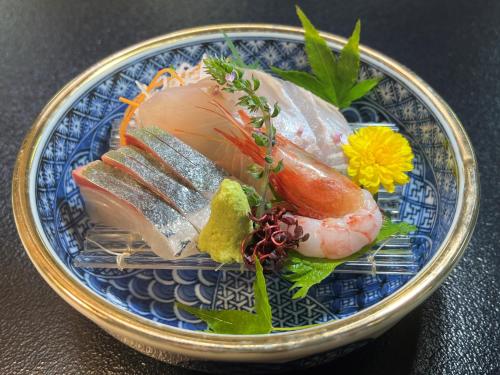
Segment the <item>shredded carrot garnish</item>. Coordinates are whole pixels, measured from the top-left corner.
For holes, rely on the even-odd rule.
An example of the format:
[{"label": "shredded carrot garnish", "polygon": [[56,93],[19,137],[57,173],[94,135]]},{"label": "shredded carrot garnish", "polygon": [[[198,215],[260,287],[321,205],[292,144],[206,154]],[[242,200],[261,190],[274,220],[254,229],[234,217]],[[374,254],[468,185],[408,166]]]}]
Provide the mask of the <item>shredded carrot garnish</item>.
[{"label": "shredded carrot garnish", "polygon": [[123,97],[119,97],[119,101],[129,105],[132,106],[137,106],[140,105],[136,102]]},{"label": "shredded carrot garnish", "polygon": [[157,72],[154,77],[146,88],[145,93],[143,92],[139,93],[135,98],[131,100],[126,98],[120,97],[119,100],[124,103],[129,104],[124,114],[119,130],[120,144],[125,147],[126,143],[126,139],[125,137],[127,128],[138,106],[143,102],[146,97],[146,94],[149,93],[156,88],[162,85],[162,82],[158,80],[165,74],[169,73],[171,77],[177,80],[181,86],[184,85],[184,81],[177,73],[174,69],[170,68],[164,68]]},{"label": "shredded carrot garnish", "polygon": [[184,85],[184,81],[183,80],[177,73],[174,69],[170,68],[164,68],[157,72],[155,76],[150,83],[148,87],[149,88],[151,88],[154,83],[163,75],[166,73],[168,73],[174,78],[178,80],[181,85]]}]

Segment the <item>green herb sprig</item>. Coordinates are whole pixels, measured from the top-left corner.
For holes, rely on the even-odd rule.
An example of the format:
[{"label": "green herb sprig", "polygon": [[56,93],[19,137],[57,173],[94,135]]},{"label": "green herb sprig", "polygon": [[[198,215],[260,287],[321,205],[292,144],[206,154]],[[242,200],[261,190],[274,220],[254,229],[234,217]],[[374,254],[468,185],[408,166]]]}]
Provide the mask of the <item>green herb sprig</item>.
[{"label": "green herb sprig", "polygon": [[287,71],[272,66],[272,71],[284,79],[289,81],[310,91],[316,95],[340,108],[348,107],[354,101],[364,96],[378,84],[379,79],[375,78],[358,81],[360,62],[359,45],[361,24],[358,20],[351,36],[337,58],[333,53],[326,42],[300,8],[297,5],[296,10],[305,32],[305,47],[312,74],[302,71]]},{"label": "green herb sprig", "polygon": [[[373,243],[363,248],[350,256],[341,259],[335,260],[320,258],[306,257],[295,251],[289,252],[287,262],[285,269],[284,278],[293,283],[291,289],[297,289],[292,298],[297,299],[306,296],[310,288],[324,280],[327,277],[339,266],[344,263],[358,258],[373,247]],[[393,222],[389,219],[385,218],[381,229],[374,243],[379,243],[386,240],[390,237],[396,235],[406,235],[416,230],[416,226],[403,222]]]},{"label": "green herb sprig", "polygon": [[230,58],[216,57],[210,57],[204,60],[207,72],[222,88],[222,90],[232,93],[240,92],[242,95],[238,100],[238,105],[247,108],[251,115],[251,122],[255,130],[251,133],[256,144],[261,147],[265,147],[264,168],[257,165],[252,165],[249,172],[257,179],[262,179],[262,189],[260,193],[262,200],[257,208],[256,216],[261,216],[269,205],[269,203],[266,199],[269,182],[270,173],[279,173],[283,168],[283,162],[279,160],[276,164],[272,156],[272,149],[275,141],[276,129],[272,124],[272,119],[278,116],[280,112],[280,108],[277,102],[271,107],[266,98],[257,94],[257,91],[260,86],[260,81],[254,77],[247,79],[243,77],[244,73]]}]

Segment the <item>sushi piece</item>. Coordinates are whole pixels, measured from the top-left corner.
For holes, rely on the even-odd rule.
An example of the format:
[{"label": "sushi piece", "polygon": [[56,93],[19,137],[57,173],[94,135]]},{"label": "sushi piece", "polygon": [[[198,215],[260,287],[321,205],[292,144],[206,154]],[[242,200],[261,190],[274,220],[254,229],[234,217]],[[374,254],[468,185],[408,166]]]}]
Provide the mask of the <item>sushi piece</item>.
[{"label": "sushi piece", "polygon": [[141,150],[133,146],[127,146],[118,149],[110,151],[102,156],[102,160],[107,164],[119,169],[131,176],[138,182],[153,192],[175,209],[190,222],[195,226],[197,230],[201,230],[208,220],[210,212],[210,203],[208,199],[195,190],[189,188],[176,181],[173,176],[169,172],[165,170],[159,162]]},{"label": "sushi piece", "polygon": [[98,222],[139,233],[157,255],[166,259],[172,259],[197,254],[196,241],[198,233],[191,223],[166,203],[120,170],[107,165],[100,161],[96,161],[73,171],[73,178],[79,187],[85,201],[88,214],[94,222]]},{"label": "sushi piece", "polygon": [[157,160],[180,181],[187,186],[194,189],[207,197],[211,197],[219,187],[226,174],[213,162],[175,137],[160,129],[153,127],[141,129],[134,129],[129,131],[126,136],[127,144],[135,146],[143,150]]}]

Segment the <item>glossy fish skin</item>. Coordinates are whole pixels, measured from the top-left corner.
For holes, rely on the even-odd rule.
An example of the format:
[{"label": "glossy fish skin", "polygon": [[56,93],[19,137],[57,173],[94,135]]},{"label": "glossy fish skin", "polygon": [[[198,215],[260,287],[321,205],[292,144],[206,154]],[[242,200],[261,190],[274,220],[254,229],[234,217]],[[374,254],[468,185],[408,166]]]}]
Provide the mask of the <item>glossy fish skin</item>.
[{"label": "glossy fish skin", "polygon": [[226,174],[210,160],[181,141],[160,129],[152,127],[130,130],[126,136],[127,144],[136,146],[155,158],[162,163],[162,165],[170,171],[187,186],[192,187],[205,196],[209,197],[215,193]]},{"label": "glossy fish skin", "polygon": [[85,199],[87,211],[94,221],[140,233],[144,239],[158,255],[166,259],[189,256],[198,253],[195,242],[198,233],[192,224],[166,203],[124,173],[99,161],[95,161],[85,166],[73,171],[73,177]]},{"label": "glossy fish skin", "polygon": [[110,151],[102,156],[102,160],[107,164],[119,169],[126,173],[153,192],[174,208],[193,224],[200,231],[208,220],[209,214],[209,200],[196,191],[188,188],[175,180],[173,176],[168,173],[157,160],[151,157],[141,150],[133,146],[126,146],[118,149]]}]

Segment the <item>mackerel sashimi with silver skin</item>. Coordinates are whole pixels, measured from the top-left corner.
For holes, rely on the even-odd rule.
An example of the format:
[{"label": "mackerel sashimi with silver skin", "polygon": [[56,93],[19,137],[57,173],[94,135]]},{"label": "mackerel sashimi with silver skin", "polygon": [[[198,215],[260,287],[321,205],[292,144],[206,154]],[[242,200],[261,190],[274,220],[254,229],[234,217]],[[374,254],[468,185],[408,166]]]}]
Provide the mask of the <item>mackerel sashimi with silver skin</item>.
[{"label": "mackerel sashimi with silver skin", "polygon": [[135,232],[140,233],[156,254],[166,259],[171,259],[189,256],[197,253],[196,242],[198,232],[190,222],[165,202],[125,173],[100,161],[95,161],[73,171],[73,178],[79,187],[86,203],[87,212],[93,221]]},{"label": "mackerel sashimi with silver skin", "polygon": [[193,188],[205,196],[210,197],[216,192],[222,181],[228,175],[213,162],[175,137],[158,128],[152,127],[130,130],[126,135],[127,144],[135,146],[141,149],[162,163],[165,168],[170,171],[185,185]]},{"label": "mackerel sashimi with silver skin", "polygon": [[138,182],[143,185],[156,194],[180,213],[200,231],[208,220],[210,212],[210,203],[208,199],[195,190],[187,187],[176,181],[174,176],[161,165],[158,161],[147,154],[143,151],[133,146],[126,146],[108,152],[102,156],[102,160],[107,164],[119,169],[128,174]]}]

